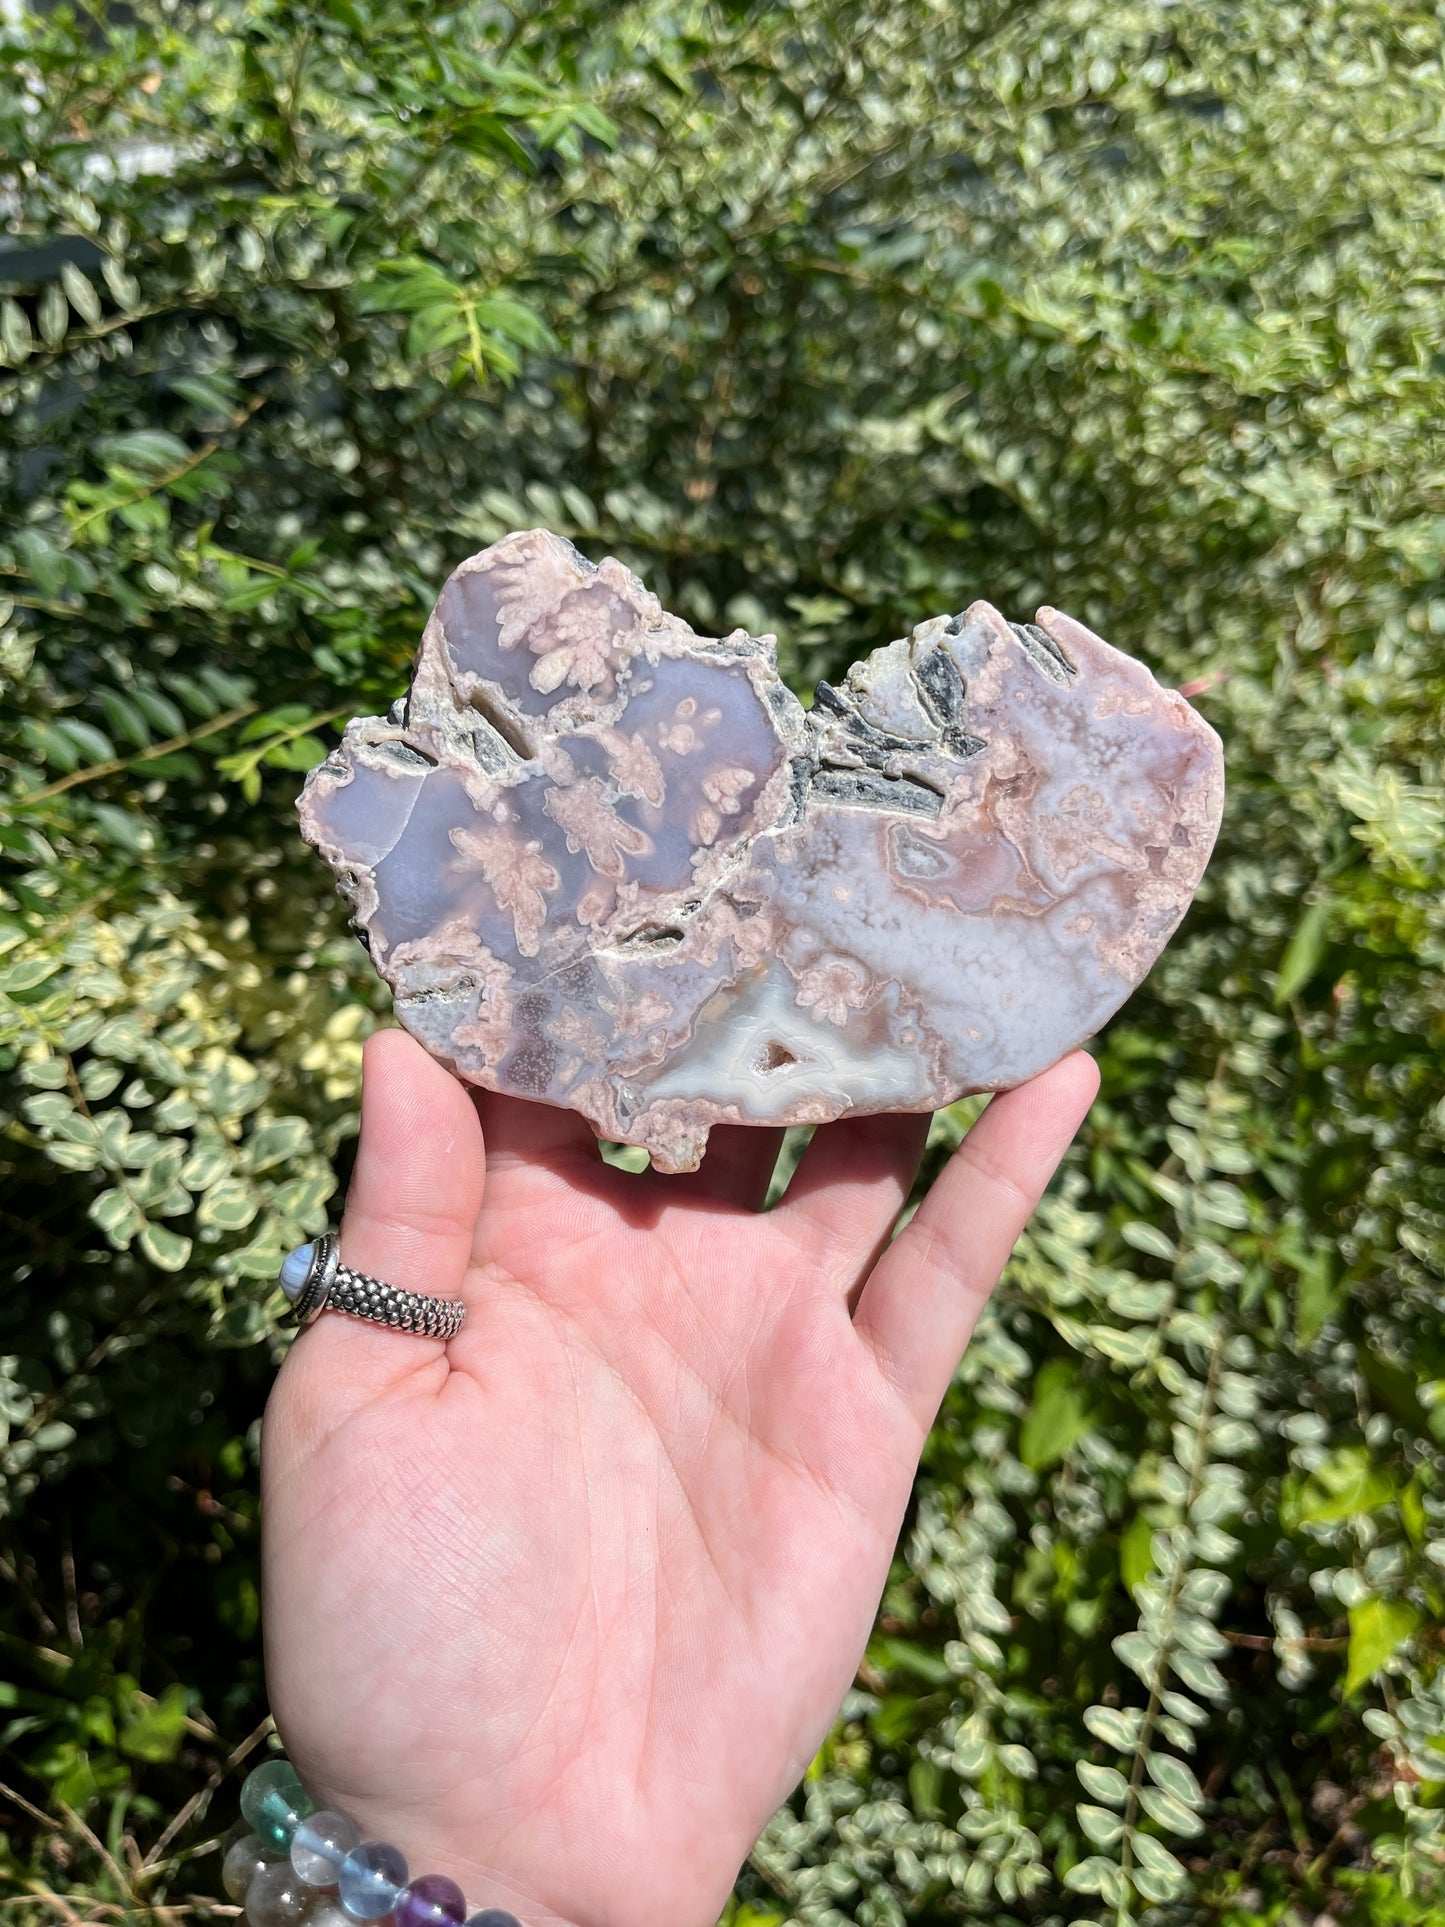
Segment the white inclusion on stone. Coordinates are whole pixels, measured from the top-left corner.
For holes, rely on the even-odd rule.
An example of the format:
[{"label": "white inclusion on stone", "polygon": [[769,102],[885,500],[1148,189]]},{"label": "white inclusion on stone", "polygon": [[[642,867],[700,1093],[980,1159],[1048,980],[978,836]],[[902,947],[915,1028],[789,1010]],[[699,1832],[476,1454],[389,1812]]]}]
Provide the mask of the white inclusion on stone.
[{"label": "white inclusion on stone", "polygon": [[[913,658],[935,645],[932,639],[920,650],[911,638],[887,644],[850,669],[847,679],[848,692],[856,698],[860,712],[878,728],[900,737],[925,741],[937,732],[920,699],[912,672]],[[925,628],[937,628],[942,639],[947,618]]]},{"label": "white inclusion on stone", "polygon": [[797,985],[785,968],[775,960],[737,991],[719,996],[698,1023],[692,1040],[650,1080],[636,1080],[649,1100],[694,1099],[738,1107],[746,1118],[763,1123],[780,1117],[800,1102],[813,1101],[837,1114],[853,1108],[929,1108],[927,1066],[918,1050],[876,1045],[860,1056],[857,1039],[827,1021],[820,1022],[796,1003]]}]

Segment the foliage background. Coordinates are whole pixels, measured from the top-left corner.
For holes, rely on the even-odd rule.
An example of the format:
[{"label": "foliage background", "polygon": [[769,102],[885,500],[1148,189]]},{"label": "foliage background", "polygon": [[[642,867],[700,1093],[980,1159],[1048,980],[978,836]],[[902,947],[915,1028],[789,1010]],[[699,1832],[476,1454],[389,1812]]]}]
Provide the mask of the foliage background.
[{"label": "foliage background", "polygon": [[[109,16],[66,4],[10,24],[0,45],[0,660],[6,812],[0,828],[0,1207],[11,1268],[0,1312],[2,1858],[15,1922],[207,1910],[242,1748],[263,1741],[256,1588],[256,1418],[278,1350],[276,1259],[322,1221],[349,1159],[360,1041],[384,1008],[323,873],[292,831],[293,792],[344,716],[390,702],[444,572],[503,529],[542,522],[625,559],[699,628],[773,628],[798,689],[925,616],[986,594],[1016,616],[1056,600],[1190,690],[1226,739],[1232,787],[1221,849],[1183,934],[1098,1047],[1105,1091],[966,1361],[929,1448],[870,1654],[830,1741],[740,1877],[731,1924],[1445,1922],[1445,1694],[1440,1631],[1445,1569],[1445,1204],[1441,864],[1445,512],[1441,12],[1419,0],[835,0],[423,5],[420,0],[137,0]],[[960,1105],[934,1128],[939,1157],[973,1114]]]}]

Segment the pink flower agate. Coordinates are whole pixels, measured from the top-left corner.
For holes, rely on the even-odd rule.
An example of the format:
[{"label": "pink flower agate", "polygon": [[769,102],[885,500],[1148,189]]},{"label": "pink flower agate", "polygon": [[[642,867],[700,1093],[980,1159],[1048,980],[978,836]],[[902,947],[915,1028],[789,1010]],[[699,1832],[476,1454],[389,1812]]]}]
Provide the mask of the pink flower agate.
[{"label": "pink flower agate", "polygon": [[359,718],[308,780],[299,805],[303,832],[331,865],[404,1025],[466,1081],[579,1111],[602,1137],[644,1146],[662,1171],[694,1169],[713,1124],[806,1124],[877,1111],[924,1111],[1024,1081],[1099,1029],[1145,975],[1192,900],[1216,836],[1224,796],[1220,740],[1183,698],[1071,618],[1045,607],[1034,625],[1012,625],[986,603],[926,622],[857,665],[806,712],[776,673],[774,637],[699,638],[613,558],[595,567],[555,534],[513,533],[461,565],[445,586],[424,635],[410,691],[386,718]]}]

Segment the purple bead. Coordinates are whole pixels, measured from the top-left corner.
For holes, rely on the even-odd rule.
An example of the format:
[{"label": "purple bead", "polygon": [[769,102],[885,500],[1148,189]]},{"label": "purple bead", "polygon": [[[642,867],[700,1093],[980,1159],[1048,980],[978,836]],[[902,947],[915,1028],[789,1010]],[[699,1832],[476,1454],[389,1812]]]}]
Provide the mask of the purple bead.
[{"label": "purple bead", "polygon": [[459,1927],[466,1915],[466,1901],[461,1889],[448,1877],[437,1873],[418,1877],[398,1896],[395,1906],[395,1927]]}]

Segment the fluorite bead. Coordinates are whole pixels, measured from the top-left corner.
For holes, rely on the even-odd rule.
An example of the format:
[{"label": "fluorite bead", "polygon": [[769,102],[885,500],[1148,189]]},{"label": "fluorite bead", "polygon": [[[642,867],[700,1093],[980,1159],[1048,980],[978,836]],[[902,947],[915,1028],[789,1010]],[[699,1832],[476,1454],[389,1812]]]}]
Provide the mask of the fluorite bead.
[{"label": "fluorite bead", "polygon": [[303,1287],[310,1272],[315,1250],[315,1242],[308,1242],[292,1250],[284,1261],[279,1276],[280,1285],[287,1298],[294,1302]]},{"label": "fluorite bead", "polygon": [[308,1815],[299,1821],[290,1843],[290,1858],[293,1868],[311,1887],[328,1889],[336,1887],[340,1864],[361,1839],[359,1829],[348,1816],[333,1810],[322,1810]]},{"label": "fluorite bead", "polygon": [[298,1927],[315,1899],[315,1891],[304,1883],[287,1861],[272,1861],[263,1866],[254,1876],[246,1891],[244,1904],[249,1927]]},{"label": "fluorite bead", "polygon": [[345,1910],[336,1894],[314,1893],[311,1907],[305,1917],[303,1927],[355,1927],[355,1920]]},{"label": "fluorite bead", "polygon": [[407,1864],[401,1852],[389,1842],[369,1841],[357,1846],[343,1860],[337,1874],[340,1899],[348,1914],[358,1919],[377,1920],[392,1912],[408,1877]]},{"label": "fluorite bead", "polygon": [[397,1898],[395,1909],[395,1927],[460,1927],[466,1914],[466,1901],[461,1889],[446,1875],[429,1874],[412,1881]]},{"label": "fluorite bead", "polygon": [[291,1839],[300,1820],[314,1810],[314,1804],[305,1793],[295,1770],[287,1760],[273,1759],[265,1762],[253,1770],[242,1787],[240,1802],[243,1815],[251,1824],[266,1849],[281,1855],[288,1854]]},{"label": "fluorite bead", "polygon": [[222,1863],[222,1883],[228,1896],[235,1901],[243,1902],[254,1877],[265,1866],[275,1864],[273,1856],[267,1854],[259,1838],[248,1829],[243,1835],[227,1844]]},{"label": "fluorite bead", "polygon": [[465,1927],[521,1927],[521,1923],[511,1914],[503,1910],[488,1908],[473,1915],[465,1922]]}]

